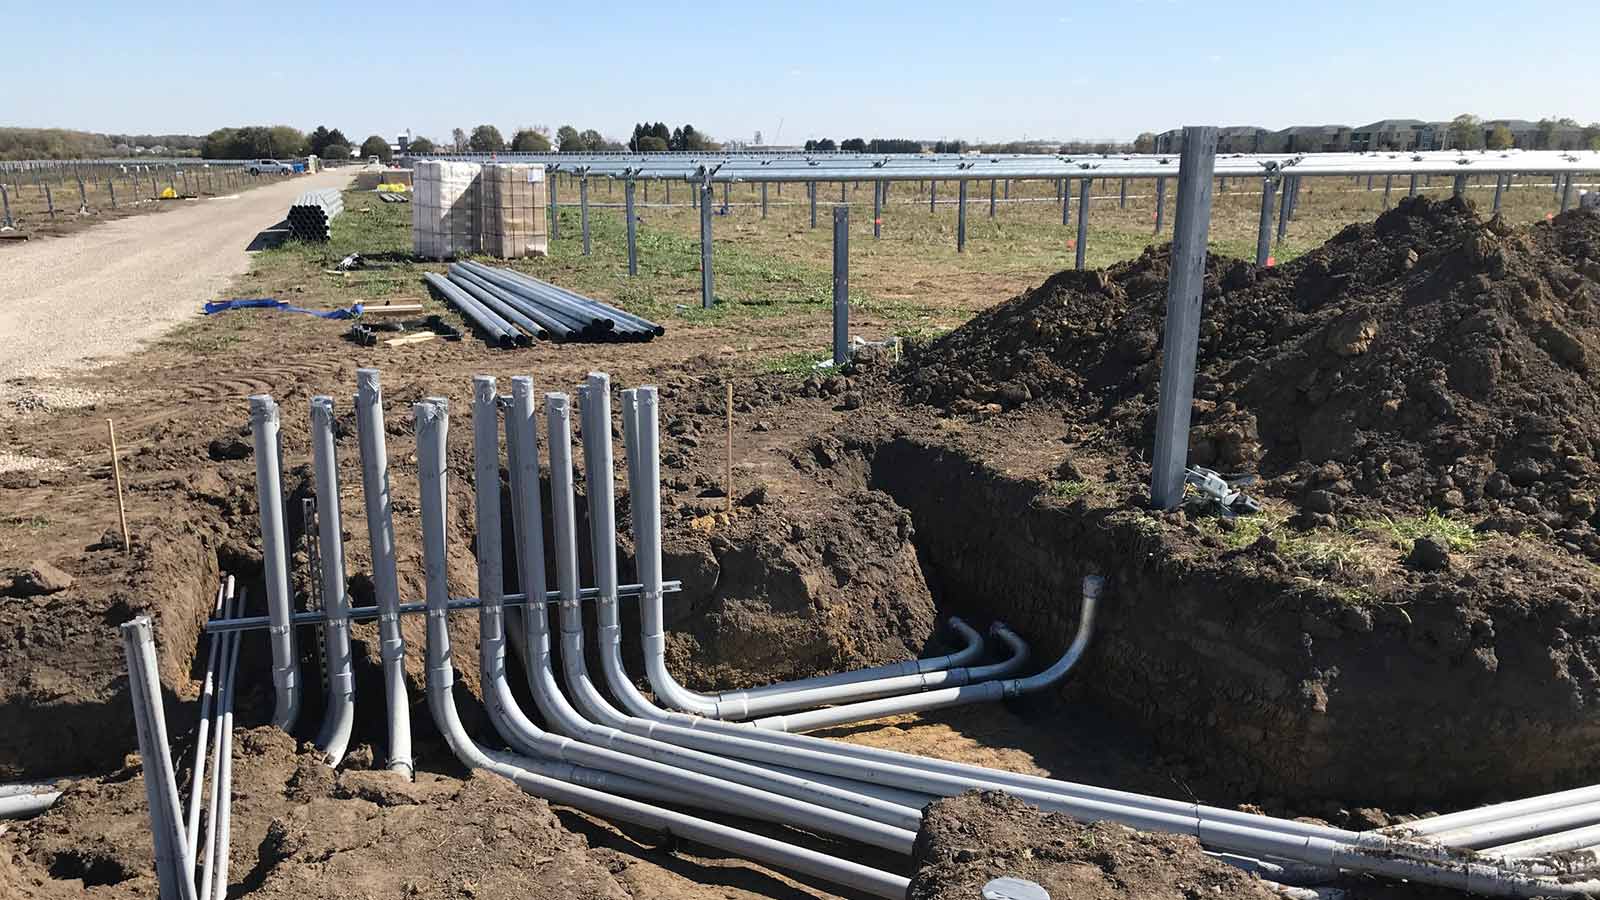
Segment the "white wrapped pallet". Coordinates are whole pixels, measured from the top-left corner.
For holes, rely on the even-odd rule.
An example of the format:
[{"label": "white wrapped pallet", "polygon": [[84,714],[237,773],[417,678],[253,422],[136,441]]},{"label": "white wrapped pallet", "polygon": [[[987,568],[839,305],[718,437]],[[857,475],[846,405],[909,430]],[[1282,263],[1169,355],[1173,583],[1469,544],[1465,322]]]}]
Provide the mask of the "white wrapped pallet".
[{"label": "white wrapped pallet", "polygon": [[445,259],[477,252],[481,246],[481,166],[473,163],[428,160],[416,163],[414,170],[414,187],[412,203],[414,252],[422,258]]},{"label": "white wrapped pallet", "polygon": [[491,163],[484,165],[481,179],[482,231],[481,249],[486,253],[502,259],[520,258],[532,255],[542,256],[548,254],[547,193],[544,165],[522,163]]}]

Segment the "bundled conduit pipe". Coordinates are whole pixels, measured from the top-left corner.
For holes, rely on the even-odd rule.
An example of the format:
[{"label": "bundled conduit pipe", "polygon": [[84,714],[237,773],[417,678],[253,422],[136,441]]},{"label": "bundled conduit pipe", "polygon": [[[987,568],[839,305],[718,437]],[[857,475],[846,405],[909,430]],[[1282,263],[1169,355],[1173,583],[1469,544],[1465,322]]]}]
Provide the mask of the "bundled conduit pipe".
[{"label": "bundled conduit pipe", "polygon": [[[500,528],[498,414],[503,408],[519,579],[524,596],[544,597],[544,530],[532,381],[515,377],[511,398],[500,397],[489,377],[475,381],[473,414],[479,562],[480,665],[490,721],[512,752],[484,748],[465,733],[454,704],[447,619],[452,607],[445,575],[445,450],[448,416],[443,399],[416,404],[426,583],[428,703],[436,724],[462,763],[503,774],[531,793],[600,815],[667,831],[760,861],[886,897],[904,896],[906,878],[651,804],[670,803],[767,820],[906,853],[926,801],[975,789],[998,790],[1081,821],[1113,821],[1141,829],[1194,835],[1214,856],[1278,882],[1320,883],[1346,870],[1509,897],[1582,896],[1600,888],[1533,855],[1600,844],[1600,785],[1453,814],[1378,832],[1358,832],[842,743],[785,731],[835,721],[1011,697],[1051,687],[1068,673],[1086,649],[1101,591],[1099,578],[1085,577],[1078,633],[1062,657],[1032,677],[1010,677],[1027,651],[1011,641],[1012,659],[986,667],[965,650],[935,663],[967,673],[911,694],[850,698],[839,707],[737,723],[659,708],[641,693],[623,666],[620,642],[608,379],[595,373],[581,389],[599,657],[611,699],[604,697],[587,672],[576,532],[569,400],[559,393],[546,396],[562,674],[555,673],[545,604],[527,603],[517,632],[508,633]],[[706,703],[674,681],[664,659],[657,396],[653,387],[621,393],[647,677],[657,696],[683,709]],[[269,397],[252,397],[276,702],[273,721],[293,723],[298,700],[282,556],[276,409]],[[368,509],[379,514],[375,578],[380,609],[394,609],[394,649],[385,648],[386,671],[404,657],[398,633],[398,594],[383,587],[393,555],[376,372],[361,374],[357,401]],[[215,798],[205,856],[220,854],[221,871],[206,887],[225,892],[232,679],[238,636],[222,649]],[[157,847],[165,885],[177,859],[193,860],[192,840],[160,787],[150,797],[159,832],[179,839]],[[508,639],[522,651],[529,687],[548,732],[519,710],[507,680],[504,649]],[[331,420],[331,401],[319,397],[312,405],[319,494],[334,496],[331,444],[322,445],[319,419]],[[391,766],[409,772],[409,744],[403,740],[404,682],[390,689]],[[738,702],[757,700],[869,682],[814,679],[745,692]],[[349,612],[329,581],[324,623]],[[334,760],[339,728],[325,724],[320,748]],[[325,533],[338,534],[338,507],[324,500]],[[322,555],[337,568],[342,548],[330,538]],[[134,691],[142,723],[150,720],[143,693]],[[346,691],[340,679],[331,679],[330,692]]]}]

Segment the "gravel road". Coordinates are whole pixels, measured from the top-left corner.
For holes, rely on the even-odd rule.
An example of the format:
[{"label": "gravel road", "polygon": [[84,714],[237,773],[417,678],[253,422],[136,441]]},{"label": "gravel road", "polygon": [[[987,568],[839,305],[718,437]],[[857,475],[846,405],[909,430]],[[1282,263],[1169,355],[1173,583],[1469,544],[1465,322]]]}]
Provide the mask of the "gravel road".
[{"label": "gravel road", "polygon": [[282,220],[292,199],[305,190],[344,186],[352,177],[348,171],[318,173],[234,195],[184,203],[184,208],[116,220],[60,238],[41,238],[0,248],[0,394],[10,394],[9,382],[130,352],[185,320],[197,316],[203,303],[216,298],[232,278],[249,270],[251,257],[246,248],[257,234]]}]

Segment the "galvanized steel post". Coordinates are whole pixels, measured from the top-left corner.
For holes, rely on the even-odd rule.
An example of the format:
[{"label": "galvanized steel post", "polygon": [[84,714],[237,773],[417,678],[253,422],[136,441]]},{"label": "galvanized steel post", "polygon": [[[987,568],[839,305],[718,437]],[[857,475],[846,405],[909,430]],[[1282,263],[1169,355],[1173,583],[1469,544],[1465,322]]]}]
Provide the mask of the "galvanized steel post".
[{"label": "galvanized steel post", "polygon": [[3,184],[0,184],[0,207],[3,207],[3,220],[0,220],[0,225],[8,229],[14,227],[9,200],[9,193],[6,189]]},{"label": "galvanized steel post", "polygon": [[1276,184],[1272,175],[1262,177],[1262,198],[1259,219],[1255,263],[1259,266],[1265,266],[1271,257],[1273,204],[1276,188]]},{"label": "galvanized steel post", "polygon": [[548,180],[549,192],[549,207],[550,211],[549,238],[553,241],[559,237],[559,211],[558,188],[559,172]]},{"label": "galvanized steel post", "polygon": [[582,243],[582,255],[587,256],[591,255],[591,243],[588,196],[588,177],[586,173],[581,178],[579,183],[580,199],[580,219]]},{"label": "galvanized steel post", "polygon": [[1292,193],[1291,185],[1293,180],[1293,175],[1286,175],[1281,178],[1282,185],[1281,198],[1279,207],[1276,237],[1278,241],[1282,241],[1286,235],[1288,222],[1288,209]]},{"label": "galvanized steel post", "polygon": [[1415,197],[1418,190],[1418,177],[1416,174],[1412,174],[1409,180],[1408,197]]},{"label": "galvanized steel post", "polygon": [[700,225],[700,237],[702,308],[711,309],[714,303],[712,259],[712,210],[711,205],[714,201],[713,187],[708,178],[702,183],[701,190]]},{"label": "galvanized steel post", "polygon": [[1156,196],[1155,233],[1159,235],[1163,230],[1165,218],[1166,179],[1159,176],[1156,180]]},{"label": "galvanized steel post", "polygon": [[637,261],[637,242],[636,238],[637,226],[634,197],[635,193],[635,182],[631,178],[625,182],[625,214],[627,253],[628,275],[633,276],[637,275],[638,270]]},{"label": "galvanized steel post", "polygon": [[1075,269],[1080,271],[1084,269],[1086,252],[1088,216],[1092,181],[1090,177],[1081,180],[1078,209],[1079,213],[1075,254]]},{"label": "galvanized steel post", "polygon": [[874,240],[881,238],[882,210],[886,183],[880,180],[874,182],[874,198],[873,231]]},{"label": "galvanized steel post", "polygon": [[762,182],[760,187],[761,205],[761,214],[763,219],[767,218],[768,214],[768,183]]},{"label": "galvanized steel post", "polygon": [[958,253],[964,252],[966,236],[968,181],[962,178],[958,183],[958,210],[957,233],[957,247]]},{"label": "galvanized steel post", "polygon": [[1383,203],[1384,209],[1388,209],[1390,205],[1390,200],[1392,188],[1393,174],[1388,174],[1385,179]]},{"label": "galvanized steel post", "polygon": [[1127,204],[1127,198],[1128,178],[1124,176],[1120,179],[1119,196],[1119,209],[1125,209]]},{"label": "galvanized steel post", "polygon": [[834,208],[833,227],[833,360],[836,369],[844,367],[849,359],[848,311],[848,268],[849,212],[848,207],[842,206]]},{"label": "galvanized steel post", "polygon": [[1502,197],[1506,181],[1506,176],[1497,174],[1496,178],[1494,199],[1493,202],[1493,212],[1498,215],[1501,211],[1502,201]]},{"label": "galvanized steel post", "polygon": [[848,202],[846,194],[846,182],[841,181],[839,185],[840,189],[840,204],[847,204]]},{"label": "galvanized steel post", "polygon": [[996,211],[997,189],[997,184],[995,179],[990,179],[989,204],[989,218],[995,218]]},{"label": "galvanized steel post", "polygon": [[934,212],[935,208],[937,188],[937,181],[929,179],[929,188],[930,198],[929,205],[930,213]]},{"label": "galvanized steel post", "polygon": [[1455,198],[1463,198],[1467,188],[1467,176],[1463,174],[1458,174],[1453,178],[1452,195]]},{"label": "galvanized steel post", "polygon": [[809,227],[814,229],[816,226],[816,182],[807,182],[806,184],[809,206]]},{"label": "galvanized steel post", "polygon": [[49,185],[44,185],[45,198],[47,202],[48,215],[53,218],[56,212],[53,202],[53,196]]},{"label": "galvanized steel post", "polygon": [[1062,187],[1065,183],[1063,179],[1057,179],[1058,189],[1058,198],[1061,204],[1061,223],[1064,227],[1069,224],[1070,220],[1071,193],[1069,189]]},{"label": "galvanized steel post", "polygon": [[1174,237],[1171,248],[1165,329],[1155,446],[1152,461],[1152,505],[1159,509],[1174,509],[1183,497],[1206,258],[1218,129],[1210,125],[1184,127]]},{"label": "galvanized steel post", "polygon": [[730,182],[723,182],[723,193],[722,214],[727,215],[730,211],[731,207],[730,196]]},{"label": "galvanized steel post", "polygon": [[1564,187],[1561,196],[1560,210],[1563,214],[1569,209],[1573,199],[1574,189],[1574,173],[1568,173],[1565,178]]}]

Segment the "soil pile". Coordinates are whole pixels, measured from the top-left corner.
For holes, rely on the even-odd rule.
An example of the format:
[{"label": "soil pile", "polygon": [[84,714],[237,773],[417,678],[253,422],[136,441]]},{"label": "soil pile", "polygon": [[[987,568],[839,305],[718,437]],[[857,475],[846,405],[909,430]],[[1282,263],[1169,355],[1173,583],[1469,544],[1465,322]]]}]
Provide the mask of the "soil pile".
[{"label": "soil pile", "polygon": [[1193,897],[1272,898],[1279,896],[1251,875],[1208,857],[1192,837],[1140,832],[1110,823],[1084,825],[1057,814],[1047,814],[1001,792],[973,792],[930,805],[913,850],[916,869],[908,896],[913,900],[963,900],[977,897],[988,880],[1007,875],[1037,882],[1054,897],[1082,900],[1186,900]]},{"label": "soil pile", "polygon": [[[1293,489],[1324,489],[1337,497],[1380,500],[1391,508],[1458,508],[1514,514],[1559,530],[1594,517],[1600,422],[1600,217],[1576,211],[1522,230],[1482,219],[1466,203],[1408,198],[1372,223],[1349,226],[1323,246],[1286,265],[1270,269],[1214,256],[1207,261],[1190,461],[1226,470],[1290,476]],[[1153,441],[1170,247],[1161,247],[1103,272],[1063,272],[911,354],[898,377],[911,398],[957,413],[993,413],[1031,403],[1052,403],[1115,454],[1143,459]]]}]

